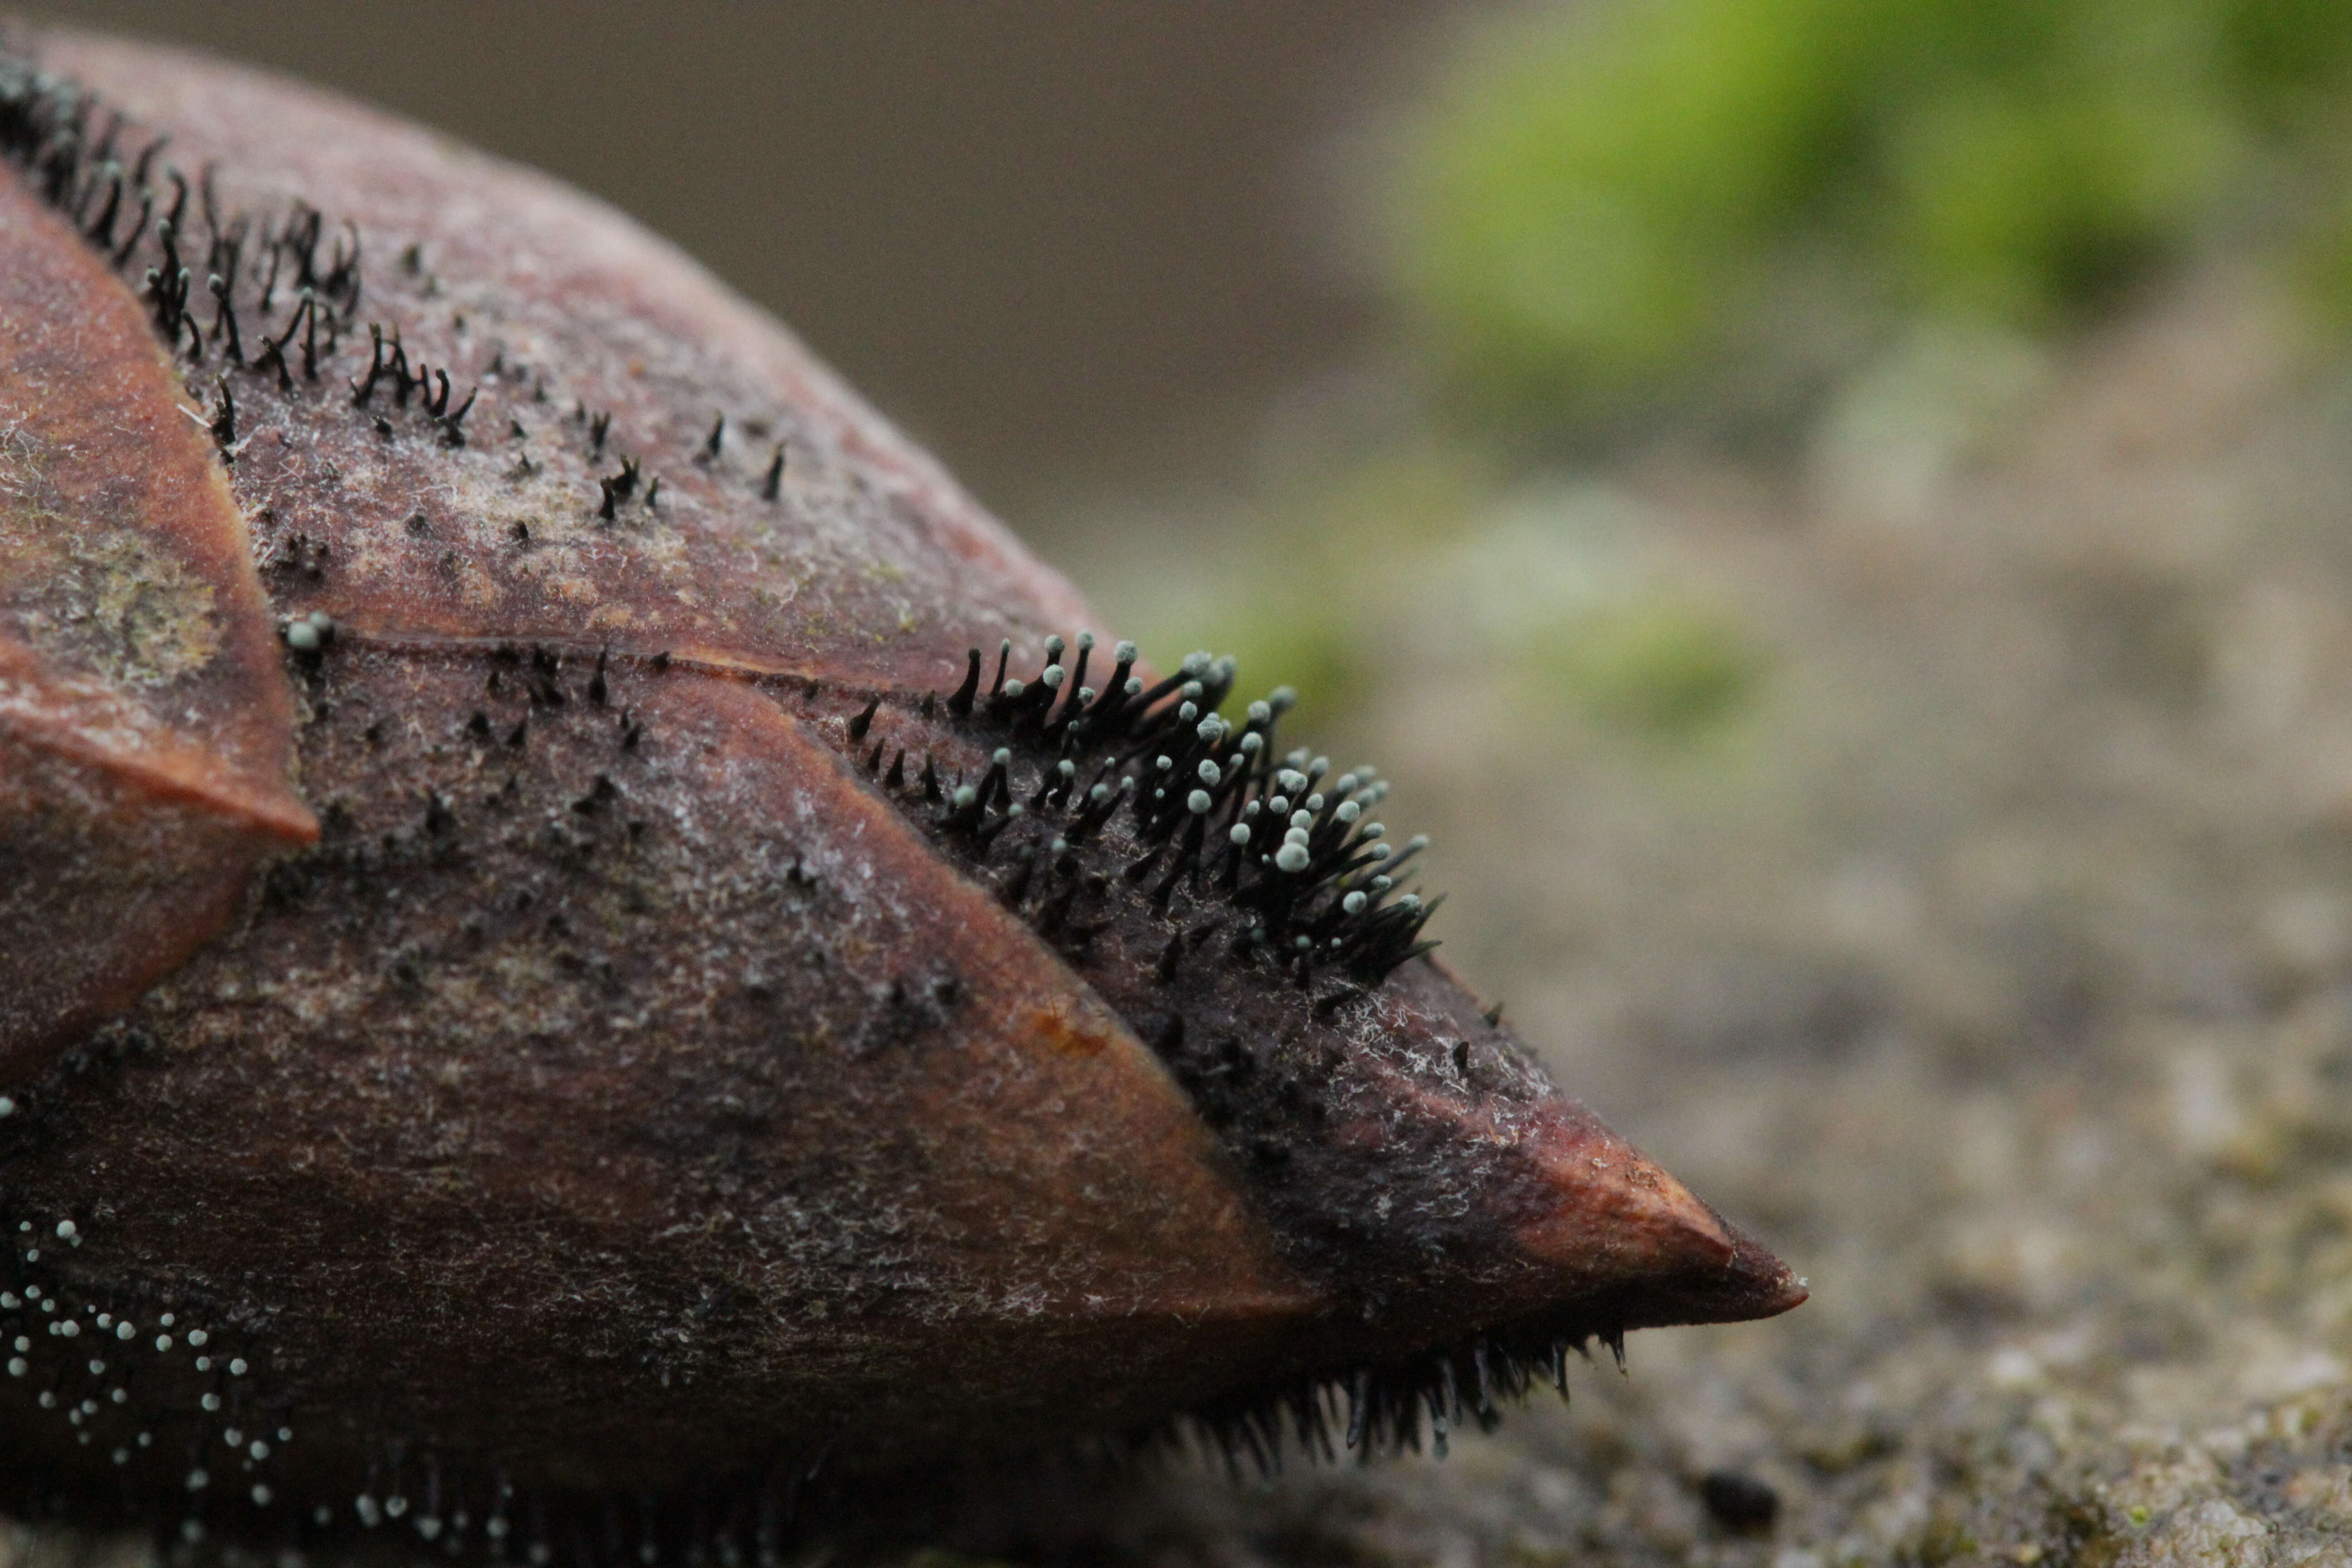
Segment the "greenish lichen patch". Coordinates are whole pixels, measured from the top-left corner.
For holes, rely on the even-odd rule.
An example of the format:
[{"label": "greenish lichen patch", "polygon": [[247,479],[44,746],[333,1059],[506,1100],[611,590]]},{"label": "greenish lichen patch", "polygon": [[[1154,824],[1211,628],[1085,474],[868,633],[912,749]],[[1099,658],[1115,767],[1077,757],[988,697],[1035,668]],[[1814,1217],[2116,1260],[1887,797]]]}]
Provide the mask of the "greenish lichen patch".
[{"label": "greenish lichen patch", "polygon": [[37,440],[20,430],[0,437],[0,625],[62,666],[97,674],[111,685],[148,689],[167,686],[205,668],[220,651],[222,633],[214,586],[167,550],[121,521],[73,515],[48,479],[49,465]]}]

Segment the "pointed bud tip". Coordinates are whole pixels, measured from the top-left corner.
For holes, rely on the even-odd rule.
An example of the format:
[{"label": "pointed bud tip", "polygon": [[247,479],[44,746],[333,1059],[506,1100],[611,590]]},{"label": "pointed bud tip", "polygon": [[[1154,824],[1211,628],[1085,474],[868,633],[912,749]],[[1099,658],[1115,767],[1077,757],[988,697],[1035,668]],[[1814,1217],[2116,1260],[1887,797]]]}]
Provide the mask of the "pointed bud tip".
[{"label": "pointed bud tip", "polygon": [[1724,1219],[1667,1173],[1578,1109],[1553,1121],[1525,1148],[1534,1191],[1527,1193],[1515,1237],[1526,1258],[1554,1274],[1563,1296],[1614,1299],[1626,1328],[1743,1321],[1777,1315],[1807,1300],[1805,1286],[1772,1254]]}]

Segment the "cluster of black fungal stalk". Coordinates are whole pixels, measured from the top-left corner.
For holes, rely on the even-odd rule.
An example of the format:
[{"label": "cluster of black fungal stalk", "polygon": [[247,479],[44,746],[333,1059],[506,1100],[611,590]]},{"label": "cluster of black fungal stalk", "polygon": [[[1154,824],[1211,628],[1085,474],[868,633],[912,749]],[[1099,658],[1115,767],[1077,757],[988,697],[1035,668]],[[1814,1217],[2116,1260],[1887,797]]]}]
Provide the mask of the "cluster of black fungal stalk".
[{"label": "cluster of black fungal stalk", "polygon": [[[642,503],[649,512],[657,510],[661,480],[659,475],[646,476],[640,459],[615,454],[620,468],[614,474],[595,476],[600,496],[595,516],[602,524],[612,525],[619,521],[621,508],[642,491]],[[614,417],[609,411],[591,412],[584,404],[575,402],[572,421],[585,427],[592,459],[602,461]],[[718,437],[716,432],[704,450],[715,456]],[[719,424],[723,428],[723,416]]]},{"label": "cluster of black fungal stalk", "polygon": [[[122,145],[130,122],[72,81],[39,71],[25,60],[0,55],[0,158],[24,171],[33,186],[120,273],[144,253],[154,259],[140,273],[139,291],[168,351],[198,365],[216,352],[223,364],[273,378],[282,393],[292,391],[297,357],[305,381],[313,382],[357,321],[362,289],[360,234],[349,222],[330,232],[324,214],[299,200],[273,220],[220,213],[210,166],[194,183],[167,158],[168,136],[148,135],[135,154]],[[233,402],[224,375],[217,430],[234,428]],[[201,314],[206,295],[212,306],[209,324]],[[252,315],[251,335],[240,310]]]},{"label": "cluster of black fungal stalk", "polygon": [[[618,472],[611,476],[600,476],[598,479],[601,494],[598,519],[608,525],[617,521],[619,507],[635,493],[642,477],[641,466],[636,459],[623,458]],[[656,476],[647,487],[646,504],[650,508],[656,504],[659,481]]]},{"label": "cluster of black fungal stalk", "polygon": [[[130,122],[69,79],[46,73],[24,58],[0,52],[0,160],[21,169],[31,184],[121,274],[147,255],[137,286],[161,340],[193,367],[218,355],[210,431],[226,460],[235,460],[239,415],[230,371],[262,375],[289,396],[299,381],[315,384],[359,325],[362,289],[360,233],[349,221],[331,228],[320,210],[299,200],[275,221],[220,214],[211,166],[194,183],[167,160],[168,135],[145,135],[134,154],[122,143],[133,135]],[[478,398],[478,385],[457,398],[448,370],[411,355],[395,327],[368,322],[370,361],[347,382],[353,407],[387,440],[396,433],[390,413],[414,408],[451,448],[468,445],[465,422]],[[596,517],[609,525],[631,500],[656,510],[662,481],[625,458],[618,474],[597,476]],[[781,442],[750,480],[761,499],[781,500],[786,450]],[[613,416],[577,405],[574,411],[594,460],[603,458]],[[401,269],[436,291],[417,244],[400,255]],[[716,468],[726,429],[722,416],[697,461]],[[525,453],[510,473],[527,479],[541,468]],[[533,403],[550,401],[543,378],[530,394]],[[509,421],[515,440],[527,437],[520,421]],[[502,351],[489,374],[507,373]]]},{"label": "cluster of black fungal stalk", "polygon": [[[446,369],[433,369],[419,359],[413,365],[396,327],[388,341],[380,324],[370,323],[371,361],[364,374],[350,383],[354,408],[368,409],[380,382],[389,382],[394,405],[404,409],[415,396],[420,411],[440,429],[445,442],[454,448],[467,445],[462,424],[478,396],[478,387],[470,390],[463,402],[453,410],[450,406],[452,388]],[[390,424],[378,416],[376,423],[380,434],[390,436]]]},{"label": "cluster of black fungal stalk", "polygon": [[[1234,661],[1197,651],[1174,674],[1149,686],[1135,671],[1135,645],[1119,642],[1100,690],[1086,684],[1096,639],[1081,634],[1070,667],[1062,637],[1047,638],[1045,666],[1034,679],[1008,679],[1009,642],[1001,647],[992,680],[982,691],[983,656],[971,649],[965,680],[944,704],[954,719],[996,730],[1006,739],[983,777],[943,793],[927,763],[925,791],[937,800],[940,826],[983,854],[1026,816],[1054,825],[1045,857],[1058,866],[1124,812],[1140,850],[1119,873],[1164,910],[1180,885],[1223,899],[1244,916],[1231,951],[1243,962],[1271,961],[1306,988],[1318,970],[1334,965],[1367,985],[1437,944],[1420,936],[1436,903],[1397,889],[1398,873],[1427,843],[1421,837],[1393,847],[1368,812],[1388,791],[1369,766],[1333,776],[1328,758],[1276,751],[1275,726],[1296,699],[1286,687],[1250,704],[1238,723],[1218,711],[1234,690]],[[1015,752],[1045,761],[1033,785],[1013,782]]]},{"label": "cluster of black fungal stalk", "polygon": [[[167,159],[168,136],[149,135],[133,156],[123,145],[130,123],[71,80],[42,72],[26,60],[0,53],[0,161],[13,164],[119,273],[151,256],[138,286],[157,332],[171,353],[195,366],[218,354],[211,432],[226,458],[234,460],[239,415],[229,371],[257,374],[291,395],[298,381],[315,384],[358,324],[362,289],[360,233],[348,221],[331,230],[320,210],[299,200],[278,219],[257,222],[249,214],[222,217],[209,165],[194,184]],[[412,357],[395,329],[370,322],[370,362],[348,382],[352,405],[387,439],[395,432],[384,411],[415,408],[452,448],[467,445],[465,421],[478,397],[478,386],[456,398],[449,371]],[[638,490],[634,463],[616,480],[600,480],[602,513]],[[601,456],[611,416],[593,420],[591,450]],[[422,272],[416,246],[402,258],[407,271]],[[641,492],[649,507],[657,494],[657,479]],[[210,300],[210,321],[201,314],[205,295]],[[537,471],[526,458],[520,474]],[[543,381],[533,400],[548,398]]]},{"label": "cluster of black fungal stalk", "polygon": [[[266,334],[250,363],[283,376],[299,336],[306,378],[316,380],[323,331],[328,353],[353,321],[362,292],[360,244],[356,227],[344,224],[330,240],[323,214],[299,201],[279,220],[257,224],[246,214],[223,220],[209,167],[193,186],[182,170],[162,160],[170,138],[153,135],[126,164],[125,119],[110,111],[96,128],[97,100],[69,81],[40,73],[23,61],[0,57],[0,156],[26,172],[36,189],[119,269],[128,267],[143,241],[152,244],[158,260],[144,269],[141,290],[168,346],[200,363],[214,344],[229,364],[249,363],[234,298],[240,285],[257,286],[257,310],[266,321],[278,307],[281,288],[290,310],[282,328]],[[202,271],[215,313],[208,330],[198,315],[194,217],[202,223]]]},{"label": "cluster of black fungal stalk", "polygon": [[[778,440],[759,480],[759,493],[763,500],[774,502],[780,500],[787,459],[787,450],[783,442]],[[721,461],[727,433],[727,421],[723,412],[716,418],[711,429],[694,459],[697,465],[707,468],[715,467]]]}]

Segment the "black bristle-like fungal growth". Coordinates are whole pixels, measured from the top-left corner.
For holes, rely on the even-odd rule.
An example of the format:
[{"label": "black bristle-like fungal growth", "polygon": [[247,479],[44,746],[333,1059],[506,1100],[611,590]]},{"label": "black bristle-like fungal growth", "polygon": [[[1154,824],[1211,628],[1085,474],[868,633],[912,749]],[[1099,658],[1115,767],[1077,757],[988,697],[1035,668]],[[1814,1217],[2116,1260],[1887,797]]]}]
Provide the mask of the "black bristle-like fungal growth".
[{"label": "black bristle-like fungal growth", "polygon": [[446,378],[443,374],[441,395],[434,410],[434,422],[441,427],[446,444],[452,447],[462,447],[467,444],[462,426],[464,419],[473,407],[478,396],[478,387],[469,391],[464,402],[453,410],[447,410],[448,392]]},{"label": "black bristle-like fungal growth", "polygon": [[[1163,679],[1147,680],[1133,644],[1116,644],[1099,689],[1087,683],[1098,652],[1092,636],[1045,638],[1042,667],[1015,675],[1009,644],[999,646],[992,681],[982,649],[967,650],[962,681],[892,718],[877,699],[845,715],[856,741],[898,721],[944,722],[964,758],[960,782],[947,787],[931,755],[917,779],[894,763],[882,786],[949,851],[994,877],[999,897],[1129,1015],[1158,1018],[1142,1035],[1192,1096],[1230,1151],[1257,1173],[1283,1225],[1376,1254],[1378,1162],[1333,1141],[1319,1107],[1359,1070],[1348,1050],[1348,1024],[1406,966],[1437,945],[1424,931],[1438,904],[1402,881],[1426,839],[1394,844],[1371,813],[1388,788],[1369,765],[1339,771],[1325,758],[1279,745],[1276,731],[1295,695],[1282,688],[1227,716],[1236,680],[1233,661],[1196,652]],[[1566,1393],[1565,1363],[1595,1339],[1617,1347],[1622,1328],[1604,1319],[1494,1328],[1419,1359],[1329,1370],[1192,1415],[1190,1430],[1230,1468],[1273,1474],[1290,1447],[1313,1457],[1446,1449],[1452,1430],[1493,1427],[1501,1405],[1544,1384]],[[1476,1089],[1513,1099],[1538,1095],[1541,1079],[1508,1042],[1496,1038]],[[1469,1040],[1434,1053],[1425,1071],[1467,1088]],[[1113,931],[1129,960],[1116,967],[1096,962],[1095,940]]]},{"label": "black bristle-like fungal growth", "polygon": [[217,405],[215,415],[209,429],[226,459],[233,460],[233,452],[237,441],[235,400],[226,377],[216,378]]},{"label": "black bristle-like fungal growth", "polygon": [[600,521],[609,524],[617,521],[618,508],[635,494],[643,472],[638,460],[624,458],[619,472],[611,476],[599,476],[597,479],[600,495],[597,515]]},{"label": "black bristle-like fungal growth", "polygon": [[[371,359],[363,376],[350,383],[354,407],[367,407],[380,381],[395,371],[394,362],[386,357],[386,345],[382,326],[373,322],[369,329],[371,342]],[[404,355],[400,374],[404,381]],[[521,434],[519,423],[516,427],[519,439]],[[395,340],[394,352],[399,352]]]},{"label": "black bristle-like fungal growth", "polygon": [[[328,220],[319,209],[298,200],[275,220],[220,212],[215,167],[208,163],[194,184],[165,158],[170,137],[152,136],[127,170],[113,153],[128,121],[110,110],[98,139],[84,143],[95,100],[74,84],[13,57],[0,58],[0,158],[36,177],[37,188],[119,271],[143,249],[154,259],[139,272],[139,290],[165,348],[197,363],[215,343],[226,365],[262,376],[288,395],[300,380],[314,383],[355,321],[362,289],[362,240],[357,226],[345,220],[328,242]],[[370,324],[371,363],[351,379],[354,407],[367,408],[379,384],[389,379],[403,408],[415,396],[446,446],[465,446],[463,424],[476,395],[451,408],[446,372],[412,363],[395,331],[387,344],[380,323]],[[257,290],[246,303],[264,323],[259,350],[248,360],[238,294]],[[199,274],[215,305],[209,331],[197,319],[190,303]],[[283,281],[296,295],[288,315],[274,322]],[[190,244],[190,222],[202,223],[202,268]],[[380,433],[391,433],[380,416],[372,421]]]},{"label": "black bristle-like fungal growth", "polygon": [[230,365],[242,366],[245,362],[235,307],[228,286],[218,273],[208,276],[207,286],[215,301],[215,318],[214,335],[216,339],[225,336],[223,352]]},{"label": "black bristle-like fungal growth", "polygon": [[[1400,885],[1400,875],[1428,842],[1417,836],[1397,847],[1370,812],[1389,791],[1369,766],[1334,773],[1329,759],[1276,746],[1276,725],[1296,700],[1287,687],[1249,704],[1237,721],[1220,711],[1234,693],[1234,663],[1196,652],[1173,674],[1149,686],[1134,673],[1139,651],[1124,641],[1112,649],[1113,671],[1100,692],[1083,684],[1095,640],[1082,633],[1071,665],[1062,637],[1046,639],[1046,662],[1032,679],[1007,676],[1010,644],[1000,650],[995,681],[984,701],[979,696],[982,653],[970,649],[964,683],[945,697],[947,712],[1007,742],[979,786],[960,790],[939,826],[979,849],[1026,815],[1032,834],[1108,855],[1104,829],[1119,821],[1118,879],[1165,910],[1181,890],[1192,906],[1229,917],[1248,935],[1240,952],[1270,963],[1301,990],[1328,969],[1361,986],[1376,985],[1399,965],[1435,947],[1422,933],[1438,903]],[[1031,780],[1012,781],[1015,755],[1034,759]],[[861,740],[874,718],[870,708],[852,721],[851,735]]]}]

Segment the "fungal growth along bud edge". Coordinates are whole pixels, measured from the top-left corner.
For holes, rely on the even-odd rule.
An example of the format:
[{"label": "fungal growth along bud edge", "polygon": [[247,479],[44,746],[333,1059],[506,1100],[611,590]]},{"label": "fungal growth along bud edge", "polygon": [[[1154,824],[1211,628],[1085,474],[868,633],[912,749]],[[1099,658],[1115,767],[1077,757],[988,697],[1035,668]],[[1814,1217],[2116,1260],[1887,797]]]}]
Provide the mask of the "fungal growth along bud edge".
[{"label": "fungal growth along bud edge", "polygon": [[1430,953],[1413,840],[1387,832],[1380,779],[1291,746],[1285,691],[1245,701],[1230,662],[1195,654],[1164,675],[1088,634],[1086,605],[774,325],[661,243],[572,192],[342,100],[206,60],[66,32],[13,34],[0,60],[0,902],[1,1499],[13,1506],[268,1542],[400,1530],[455,1553],[586,1558],[619,1530],[640,1554],[769,1553],[811,1493],[968,1458],[1137,1441],[1188,1420],[1237,1460],[1433,1444],[1633,1328],[1769,1316],[1804,1299],[1783,1266],[1575,1104]]}]

